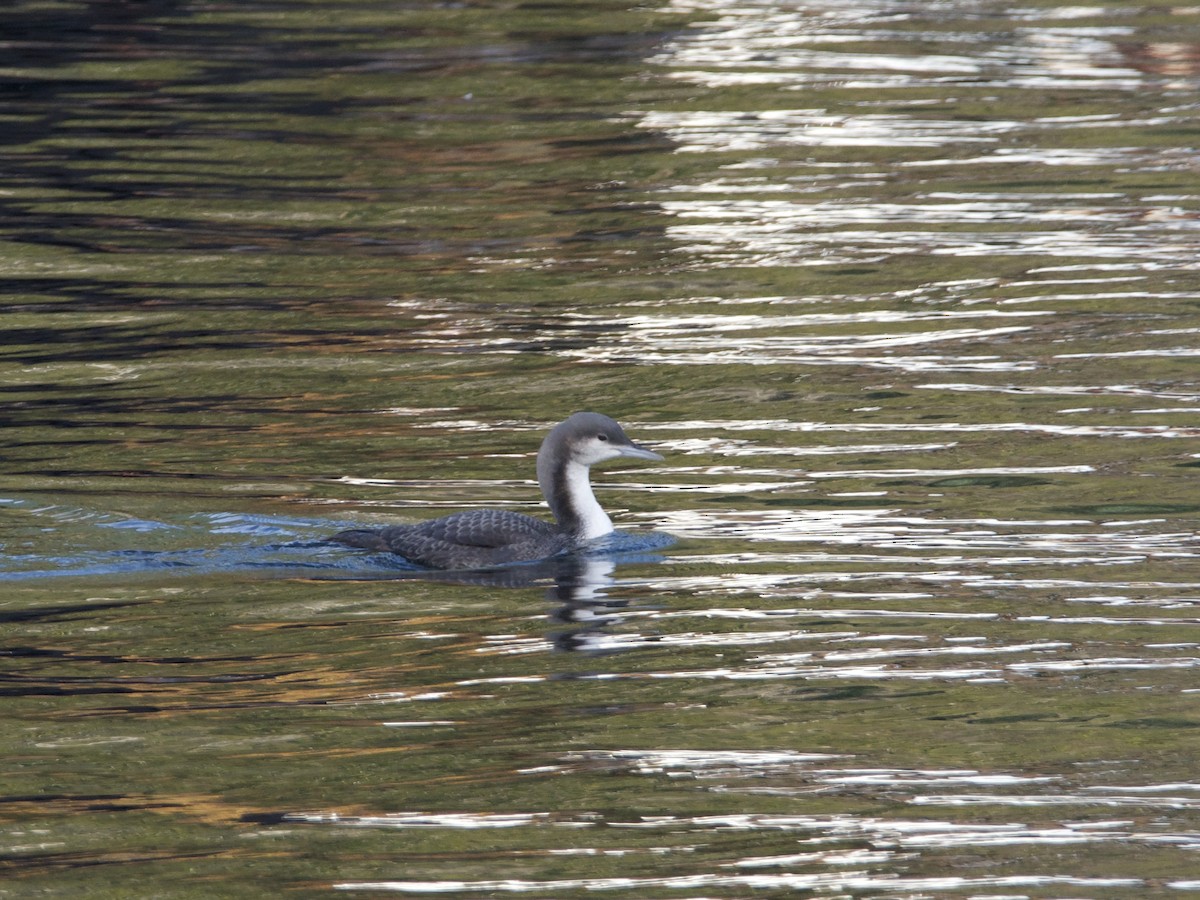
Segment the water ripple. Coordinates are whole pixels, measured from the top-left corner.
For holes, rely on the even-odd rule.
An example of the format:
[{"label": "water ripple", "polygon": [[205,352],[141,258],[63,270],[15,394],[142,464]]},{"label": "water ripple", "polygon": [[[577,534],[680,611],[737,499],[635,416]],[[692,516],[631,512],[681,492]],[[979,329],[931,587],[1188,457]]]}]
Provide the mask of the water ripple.
[{"label": "water ripple", "polygon": [[[691,13],[701,11],[715,14],[715,18],[671,41],[652,61],[668,69],[674,78],[711,88],[753,85],[799,90],[836,85],[843,89],[892,90],[919,87],[999,89],[1134,91],[1144,87],[1150,77],[1175,75],[1170,62],[1159,62],[1155,56],[1173,57],[1166,45],[1144,52],[1128,42],[1133,30],[1124,22],[1111,22],[1111,10],[1074,7],[1011,11],[1016,27],[999,32],[986,28],[981,16],[979,32],[902,28],[916,18],[908,8],[888,2],[860,4],[852,12],[829,4],[781,6],[770,0],[750,0],[732,7],[718,0],[671,0],[670,9]],[[957,10],[964,23],[971,21],[970,11]],[[1178,72],[1185,77],[1193,73],[1185,66]],[[1083,24],[1079,19],[1095,19],[1097,24]],[[970,44],[975,53],[962,52]]]},{"label": "water ripple", "polygon": [[[1059,885],[1090,887],[1141,887],[1147,883],[1139,878],[1093,878],[1062,876],[1032,876],[915,878],[911,877],[821,874],[755,875],[736,876],[698,874],[670,877],[622,877],[543,880],[415,881],[349,882],[334,884],[336,890],[396,892],[401,893],[465,893],[486,892],[525,893],[576,890],[635,890],[648,891],[660,889],[691,890],[715,887],[735,887],[784,890],[815,890],[823,893],[847,891],[921,892],[932,890],[962,890],[982,888],[1049,887]],[[852,857],[845,862],[856,864],[863,862],[862,858]]]},{"label": "water ripple", "polygon": [[799,209],[764,209],[761,204],[743,204],[736,212],[728,206],[720,211],[702,212],[693,204],[687,216],[706,219],[703,223],[670,225],[666,233],[678,242],[680,251],[698,258],[697,266],[787,266],[840,265],[851,261],[880,260],[899,255],[922,254],[997,258],[1032,255],[1173,264],[1182,269],[1192,269],[1200,239],[1185,233],[1171,239],[1160,231],[1129,224],[1103,232],[1085,228],[960,231],[840,229],[818,229],[808,227],[809,212]]}]

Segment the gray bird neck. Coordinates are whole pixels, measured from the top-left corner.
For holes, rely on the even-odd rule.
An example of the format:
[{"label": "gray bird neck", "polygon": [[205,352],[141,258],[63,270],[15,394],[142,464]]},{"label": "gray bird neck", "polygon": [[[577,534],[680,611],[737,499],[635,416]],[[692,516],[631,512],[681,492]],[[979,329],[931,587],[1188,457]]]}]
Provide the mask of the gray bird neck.
[{"label": "gray bird neck", "polygon": [[588,466],[572,459],[564,446],[546,441],[538,453],[537,472],[539,485],[561,530],[577,541],[588,541],[610,533],[614,530],[611,520],[595,498],[590,482]]}]

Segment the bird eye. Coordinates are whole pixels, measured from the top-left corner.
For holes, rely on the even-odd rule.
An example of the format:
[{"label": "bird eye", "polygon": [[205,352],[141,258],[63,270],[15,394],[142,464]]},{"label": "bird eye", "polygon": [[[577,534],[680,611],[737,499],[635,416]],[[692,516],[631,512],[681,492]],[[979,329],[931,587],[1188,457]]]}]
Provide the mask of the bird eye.
[{"label": "bird eye", "polygon": [[608,436],[602,433],[597,435],[597,439],[601,441],[608,442]]}]

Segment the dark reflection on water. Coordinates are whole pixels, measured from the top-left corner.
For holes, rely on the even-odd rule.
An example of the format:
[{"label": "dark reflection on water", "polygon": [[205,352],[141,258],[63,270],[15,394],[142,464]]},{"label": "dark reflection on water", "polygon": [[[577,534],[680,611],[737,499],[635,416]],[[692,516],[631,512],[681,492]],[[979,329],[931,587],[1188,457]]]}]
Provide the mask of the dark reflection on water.
[{"label": "dark reflection on water", "polygon": [[[110,609],[120,609],[137,604],[123,603],[102,604],[89,603],[83,604],[37,607],[26,607],[0,612],[0,621],[11,623],[31,621],[56,620],[85,614],[90,615]],[[54,653],[50,651],[34,651],[28,648],[8,648],[5,653],[18,656],[35,655],[63,655],[64,652]]]},{"label": "dark reflection on water", "polygon": [[[494,190],[495,173],[483,170],[481,184],[469,169],[510,162],[524,140],[538,157],[547,147],[566,157],[658,151],[664,144],[653,136],[623,133],[581,137],[572,122],[605,122],[608,110],[565,109],[551,100],[524,106],[473,98],[472,85],[483,87],[494,69],[611,66],[639,59],[663,37],[652,33],[564,33],[561,25],[514,34],[484,18],[488,41],[462,44],[457,40],[463,11],[408,9],[414,24],[380,32],[377,22],[397,17],[389,3],[342,3],[334,32],[313,31],[311,24],[252,3],[226,13],[231,21],[201,22],[192,3],[89,4],[42,10],[33,2],[7,16],[3,28],[17,65],[26,67],[1,87],[11,184],[49,192],[48,201],[2,200],[7,240],[101,254],[208,252],[299,256],[349,252],[358,257],[435,257],[455,261],[469,254],[516,253],[529,238],[391,221],[384,230],[369,216],[344,216],[344,204],[476,203],[475,190]],[[459,162],[427,183],[427,155],[440,149],[428,137],[440,125],[470,135]],[[513,122],[561,128],[561,134],[489,145],[489,132],[508,130]],[[94,284],[53,278],[25,281],[37,291],[92,298]],[[339,122],[365,120],[379,122],[357,148],[340,141]],[[290,203],[339,206],[329,215],[262,214]],[[120,78],[81,77],[72,71],[112,61],[129,72]],[[410,165],[416,178],[373,177],[367,169],[375,159],[386,166]],[[605,231],[586,228],[557,238],[564,243],[604,240]],[[386,85],[386,94],[355,90],[356,78]],[[227,201],[248,215],[226,215],[203,209]],[[294,16],[329,14],[298,3]],[[515,17],[513,28],[538,21],[536,14]],[[214,285],[236,290],[241,279]],[[105,281],[101,294],[123,288]]]}]

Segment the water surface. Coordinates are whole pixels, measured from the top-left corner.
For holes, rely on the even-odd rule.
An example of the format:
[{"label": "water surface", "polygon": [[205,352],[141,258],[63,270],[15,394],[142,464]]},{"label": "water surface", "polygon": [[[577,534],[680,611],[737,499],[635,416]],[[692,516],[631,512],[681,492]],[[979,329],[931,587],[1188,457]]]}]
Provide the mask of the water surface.
[{"label": "water surface", "polygon": [[[996,898],[1177,897],[1200,891],[1196,696],[1200,654],[1198,209],[1195,126],[1200,18],[1190,6],[857,2],[469,4],[155,2],[136,6],[23,0],[4,16],[1,80],[4,444],[0,497],[3,747],[0,813],[6,895],[187,897],[289,895]],[[609,412],[667,460],[597,471],[598,495],[624,534],[612,552],[492,575],[422,577],[401,562],[320,543],[346,524],[408,521],[480,504],[540,513],[532,461],[543,431],[574,410]]]}]

